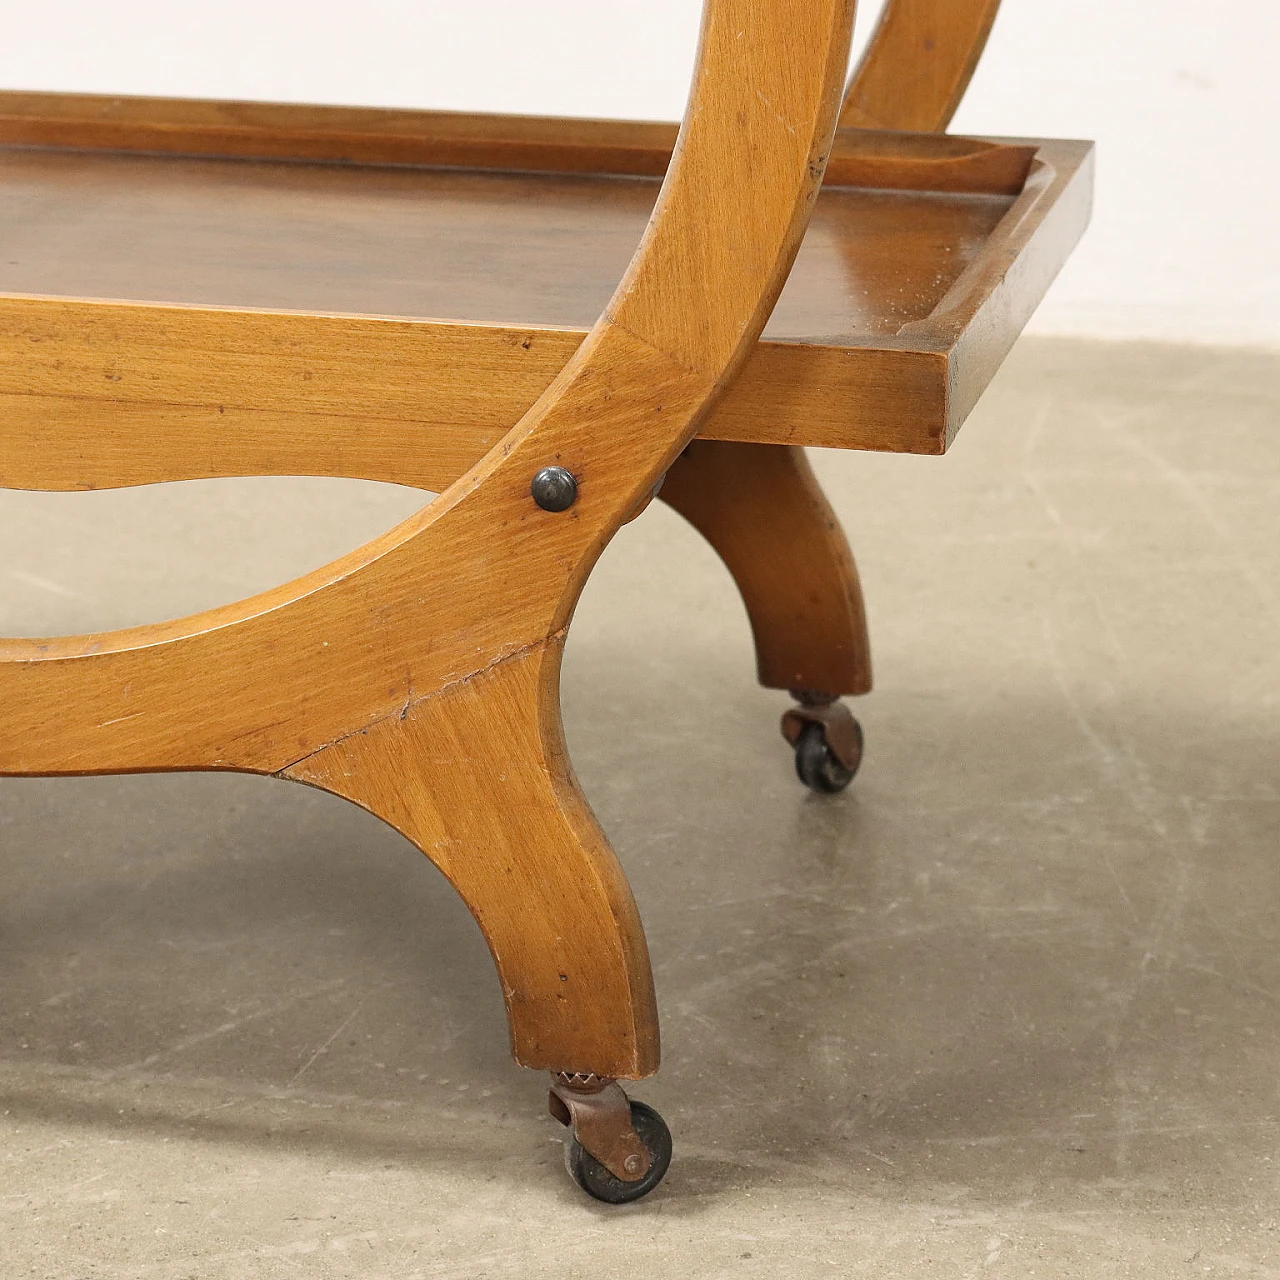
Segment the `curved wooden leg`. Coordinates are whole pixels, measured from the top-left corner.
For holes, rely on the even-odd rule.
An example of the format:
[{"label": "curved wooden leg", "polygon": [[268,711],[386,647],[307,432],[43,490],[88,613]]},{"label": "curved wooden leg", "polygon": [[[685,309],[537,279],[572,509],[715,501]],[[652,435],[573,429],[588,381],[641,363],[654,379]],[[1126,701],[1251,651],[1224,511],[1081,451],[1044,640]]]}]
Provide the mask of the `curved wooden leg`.
[{"label": "curved wooden leg", "polygon": [[626,880],[571,771],[561,732],[558,689],[562,636],[556,636],[408,705],[404,712],[335,742],[282,771],[280,776],[309,783],[361,804],[399,830],[445,873],[475,916],[495,957],[508,1012],[514,1057],[523,1066],[635,1080],[656,1072],[659,1056],[657,1015],[647,948],[639,917]]},{"label": "curved wooden leg", "polygon": [[659,495],[702,533],[728,566],[747,606],[757,651],[759,680],[766,687],[833,695],[862,694],[871,688],[871,665],[864,607],[856,568],[844,534],[809,465],[803,448],[695,439],[668,472]]}]

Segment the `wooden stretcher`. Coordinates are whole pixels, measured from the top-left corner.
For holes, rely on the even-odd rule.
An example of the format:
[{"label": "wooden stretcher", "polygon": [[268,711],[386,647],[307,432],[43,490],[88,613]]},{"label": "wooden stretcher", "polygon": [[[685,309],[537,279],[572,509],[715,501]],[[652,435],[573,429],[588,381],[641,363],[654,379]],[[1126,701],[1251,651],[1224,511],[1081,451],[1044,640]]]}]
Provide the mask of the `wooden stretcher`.
[{"label": "wooden stretcher", "polygon": [[892,0],[842,100],[853,0],[709,0],[685,125],[26,93],[0,95],[0,486],[65,491],[239,475],[327,475],[394,481],[440,494],[407,522],[332,564],[257,597],[179,621],[102,634],[0,642],[0,772],[11,776],[224,768],[295,779],[349,798],[393,824],[446,874],[480,923],[500,973],[517,1061],[553,1072],[552,1109],[570,1127],[569,1170],[602,1200],[632,1200],[657,1185],[671,1154],[666,1125],[616,1084],[657,1070],[658,1024],[644,933],[625,879],[575,780],[564,748],[557,691],[561,652],[579,591],[604,545],[656,492],[707,536],[738,582],[749,610],[763,684],[795,694],[783,726],[804,782],[838,791],[857,770],[862,734],[840,699],[871,687],[867,635],[854,562],[800,446],[943,453],[1085,227],[1092,196],[1088,143],[954,138],[943,131],[981,52],[998,0]]}]

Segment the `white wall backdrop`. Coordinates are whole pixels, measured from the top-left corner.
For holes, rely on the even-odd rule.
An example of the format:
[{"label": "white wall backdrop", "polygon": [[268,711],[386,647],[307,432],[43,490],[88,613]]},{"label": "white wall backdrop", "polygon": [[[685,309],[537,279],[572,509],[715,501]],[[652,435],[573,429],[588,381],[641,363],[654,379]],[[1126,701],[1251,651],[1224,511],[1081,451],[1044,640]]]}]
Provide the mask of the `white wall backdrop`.
[{"label": "white wall backdrop", "polygon": [[[1280,147],[1273,122],[1280,118],[1280,0],[1005,0],[987,54],[954,127],[969,132],[1090,137],[1100,143],[1099,187],[1093,228],[1033,322],[1039,332],[1280,346]],[[3,0],[0,87],[250,98],[674,119],[683,106],[697,25],[699,0],[370,0],[342,4],[321,0],[50,0],[39,6]],[[879,3],[863,4],[858,33],[864,38]]]}]

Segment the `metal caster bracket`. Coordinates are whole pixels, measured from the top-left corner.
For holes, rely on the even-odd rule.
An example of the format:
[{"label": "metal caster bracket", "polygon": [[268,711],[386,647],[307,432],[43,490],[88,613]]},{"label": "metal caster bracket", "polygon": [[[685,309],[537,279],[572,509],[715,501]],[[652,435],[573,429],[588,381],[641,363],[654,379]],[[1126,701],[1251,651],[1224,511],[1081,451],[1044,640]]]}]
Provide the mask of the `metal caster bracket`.
[{"label": "metal caster bracket", "polygon": [[783,735],[793,746],[797,744],[806,726],[813,723],[821,726],[826,743],[841,766],[852,772],[856,771],[860,762],[863,748],[862,737],[858,724],[846,704],[831,695],[801,690],[792,690],[791,693],[799,705],[788,709],[782,716],[781,729]]},{"label": "metal caster bracket", "polygon": [[548,1102],[550,1114],[562,1124],[572,1127],[574,1137],[583,1149],[621,1181],[634,1182],[644,1178],[652,1166],[649,1150],[634,1128],[630,1100],[615,1080],[590,1073],[553,1073]]}]

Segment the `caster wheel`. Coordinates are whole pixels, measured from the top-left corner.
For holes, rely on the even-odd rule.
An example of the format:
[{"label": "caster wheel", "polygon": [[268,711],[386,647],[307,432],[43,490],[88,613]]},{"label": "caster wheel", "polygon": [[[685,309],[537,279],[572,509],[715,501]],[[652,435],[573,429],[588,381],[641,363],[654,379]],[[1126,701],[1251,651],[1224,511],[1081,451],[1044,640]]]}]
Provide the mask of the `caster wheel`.
[{"label": "caster wheel", "polygon": [[617,1177],[585,1150],[576,1139],[569,1139],[565,1149],[566,1167],[570,1176],[579,1187],[597,1200],[613,1204],[627,1203],[641,1198],[654,1189],[666,1174],[672,1156],[672,1141],[669,1129],[660,1114],[642,1102],[630,1100],[631,1123],[648,1150],[651,1162],[650,1170],[637,1181],[625,1181]]},{"label": "caster wheel", "polygon": [[854,777],[861,759],[862,737],[861,728],[855,719],[853,723],[858,746],[858,757],[852,768],[845,767],[837,758],[828,743],[823,725],[816,723],[806,724],[795,744],[796,771],[801,781],[812,790],[827,794],[835,794],[845,789]]}]

